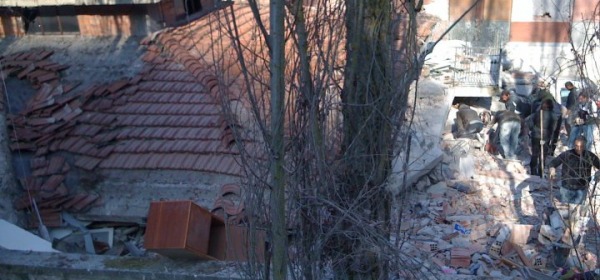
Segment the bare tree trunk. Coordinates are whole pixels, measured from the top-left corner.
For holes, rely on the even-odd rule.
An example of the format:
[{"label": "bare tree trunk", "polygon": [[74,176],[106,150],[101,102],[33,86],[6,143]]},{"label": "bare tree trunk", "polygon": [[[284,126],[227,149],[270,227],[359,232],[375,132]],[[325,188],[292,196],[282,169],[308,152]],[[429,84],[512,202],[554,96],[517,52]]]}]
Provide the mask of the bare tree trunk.
[{"label": "bare tree trunk", "polygon": [[[343,108],[343,138],[342,142],[343,168],[340,175],[344,190],[346,203],[355,205],[363,219],[372,221],[373,231],[378,233],[384,238],[388,236],[390,200],[383,184],[391,172],[392,136],[393,126],[389,118],[393,116],[391,101],[392,86],[391,41],[391,19],[392,7],[389,0],[376,0],[372,1],[346,0],[347,55],[342,96]],[[350,278],[368,276],[375,279],[386,277],[385,262],[378,262],[379,248],[373,248],[372,244],[367,244],[368,240],[341,237],[340,243],[342,250],[349,256]],[[347,230],[352,229],[353,225],[345,224]]]},{"label": "bare tree trunk", "polygon": [[271,215],[272,223],[271,227],[272,243],[273,279],[280,280],[286,279],[287,253],[286,216],[285,201],[285,191],[286,179],[284,167],[285,162],[284,145],[284,116],[285,108],[284,104],[285,94],[285,85],[284,81],[285,67],[285,52],[284,23],[285,13],[283,0],[271,0],[270,5],[270,24],[271,28],[269,38],[271,48],[270,53],[271,119],[270,159],[271,165]]}]

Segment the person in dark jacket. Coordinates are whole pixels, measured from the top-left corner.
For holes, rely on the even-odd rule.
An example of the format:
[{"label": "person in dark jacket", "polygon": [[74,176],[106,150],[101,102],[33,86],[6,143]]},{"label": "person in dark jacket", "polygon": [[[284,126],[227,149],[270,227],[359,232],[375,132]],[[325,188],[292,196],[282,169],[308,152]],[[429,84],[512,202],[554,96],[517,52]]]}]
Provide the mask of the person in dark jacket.
[{"label": "person in dark jacket", "polygon": [[509,90],[503,90],[501,93],[499,101],[505,104],[505,109],[510,111],[517,112],[517,105],[515,101],[513,99]]},{"label": "person in dark jacket", "polygon": [[[560,194],[557,199],[568,206],[568,210],[565,223],[571,233],[570,238],[565,242],[572,248],[578,246],[586,232],[585,228],[587,223],[588,207],[585,203],[590,183],[593,166],[596,170],[600,169],[600,159],[592,152],[586,149],[586,139],[582,136],[578,136],[575,141],[573,149],[563,152],[549,163],[550,168],[549,173],[551,181],[554,181],[556,177],[556,167],[562,166],[561,173],[561,177]],[[565,259],[569,255],[571,250],[568,248],[564,249],[555,248],[555,258]],[[599,173],[597,170],[594,176],[597,183],[600,178]]]},{"label": "person in dark jacket", "polygon": [[532,153],[530,165],[530,171],[531,175],[541,176],[544,163],[542,155],[546,155],[548,154],[555,126],[554,121],[553,110],[554,102],[550,99],[545,99],[542,103],[540,110],[535,113],[533,117],[533,128],[531,131],[531,143]]},{"label": "person in dark jacket", "polygon": [[511,111],[505,110],[505,111],[497,111],[490,125],[490,127],[497,123],[498,123],[497,134],[503,154],[505,159],[517,159],[517,152],[519,141],[519,135],[521,134],[522,122],[521,118],[516,113]]},{"label": "person in dark jacket", "polygon": [[557,102],[552,94],[548,91],[546,83],[542,80],[540,80],[530,96],[531,109],[532,114],[540,111],[542,103],[546,100],[551,100],[552,104],[552,113],[553,127],[551,127],[552,132],[550,137],[552,138],[546,139],[548,146],[544,153],[546,153],[553,156],[558,143],[560,134],[560,129],[562,121],[562,106]]},{"label": "person in dark jacket", "polygon": [[575,140],[574,149],[565,151],[549,162],[549,174],[552,181],[556,176],[556,167],[562,166],[561,173],[560,201],[564,203],[577,204],[583,204],[587,195],[587,190],[590,183],[592,166],[600,170],[600,159],[592,152],[586,149],[586,141],[585,137],[580,136]]},{"label": "person in dark jacket", "polygon": [[[565,83],[565,88],[570,91],[569,92],[565,106],[567,110],[567,116],[570,116],[571,110],[577,105],[577,101],[578,95],[579,94],[578,90],[573,84],[570,80]],[[565,123],[565,128],[567,133],[567,137],[571,136],[570,135],[571,129],[571,125],[567,120]]]},{"label": "person in dark jacket", "polygon": [[456,120],[457,134],[457,138],[472,138],[483,129],[483,123],[480,118],[477,112],[465,104],[458,104],[458,108]]},{"label": "person in dark jacket", "polygon": [[591,150],[594,140],[594,128],[596,124],[597,114],[598,109],[596,103],[590,100],[589,96],[583,92],[578,94],[578,103],[572,108],[569,120],[571,124],[571,133],[568,142],[569,148],[573,148],[574,141],[578,136],[583,135],[586,139],[586,149]]}]

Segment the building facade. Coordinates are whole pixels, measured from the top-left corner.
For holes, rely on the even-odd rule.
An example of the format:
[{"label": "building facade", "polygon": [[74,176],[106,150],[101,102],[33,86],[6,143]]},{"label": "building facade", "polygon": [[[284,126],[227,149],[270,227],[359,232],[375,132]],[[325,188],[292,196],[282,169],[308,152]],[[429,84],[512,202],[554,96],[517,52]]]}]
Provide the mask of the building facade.
[{"label": "building facade", "polygon": [[[573,77],[580,76],[581,72],[574,64],[576,52],[581,62],[584,58],[588,66],[597,60],[590,45],[594,45],[598,38],[594,35],[598,29],[597,18],[599,0],[530,0],[526,1],[506,0],[480,0],[469,13],[465,14],[462,20],[454,26],[452,30],[445,39],[461,40],[468,41],[472,46],[487,47],[500,47],[506,52],[507,56],[512,62],[513,69],[528,72],[532,72],[544,77],[556,76],[567,77]],[[436,14],[444,23],[439,25],[438,35],[463,15],[478,0],[431,0],[426,3],[425,8],[428,13]],[[595,67],[588,67],[583,74],[593,80],[598,80],[599,74]]]},{"label": "building facade", "polygon": [[208,13],[223,3],[218,0],[0,0],[0,36],[22,36],[26,34],[51,35],[79,35],[86,36],[145,35],[165,27],[174,26],[185,23]]}]

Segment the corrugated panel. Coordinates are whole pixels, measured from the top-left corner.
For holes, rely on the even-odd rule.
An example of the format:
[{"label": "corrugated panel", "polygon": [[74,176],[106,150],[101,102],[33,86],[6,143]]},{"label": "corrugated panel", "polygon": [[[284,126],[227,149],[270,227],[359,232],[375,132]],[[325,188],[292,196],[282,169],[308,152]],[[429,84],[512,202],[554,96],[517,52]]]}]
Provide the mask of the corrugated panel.
[{"label": "corrugated panel", "polygon": [[510,37],[509,41],[514,42],[540,42],[544,43],[563,42],[569,42],[569,38],[568,34],[570,27],[568,22],[511,22]]}]

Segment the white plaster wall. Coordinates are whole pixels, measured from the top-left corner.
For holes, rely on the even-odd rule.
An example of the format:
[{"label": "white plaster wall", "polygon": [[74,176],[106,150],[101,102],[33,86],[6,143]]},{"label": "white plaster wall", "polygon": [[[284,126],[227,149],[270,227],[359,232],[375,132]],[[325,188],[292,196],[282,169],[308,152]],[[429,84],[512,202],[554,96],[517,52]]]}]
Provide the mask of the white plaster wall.
[{"label": "white plaster wall", "polygon": [[538,43],[516,42],[510,42],[506,44],[507,55],[513,62],[513,69],[522,71],[539,73],[543,76],[572,76],[574,69],[568,67],[569,63],[573,58],[571,51],[571,45],[568,43]]},{"label": "white plaster wall", "polygon": [[[525,1],[521,0],[519,1],[514,1],[512,7],[512,13],[511,20],[517,22],[528,22],[544,20],[545,21],[568,21],[571,10],[571,0],[529,0]],[[545,17],[540,17],[547,12],[550,14],[551,18]]]},{"label": "white plaster wall", "polygon": [[439,17],[442,21],[448,21],[449,19],[449,0],[433,0],[430,4],[424,5],[423,6],[425,12],[432,15]]},{"label": "white plaster wall", "polygon": [[[579,54],[585,54],[584,58],[586,63],[585,73],[583,74],[598,84],[600,80],[600,51],[597,46],[591,49],[588,42],[598,27],[598,24],[587,22],[578,22],[572,24],[572,35],[573,45]],[[598,43],[599,37],[592,41]]]}]

